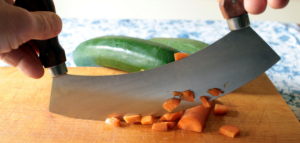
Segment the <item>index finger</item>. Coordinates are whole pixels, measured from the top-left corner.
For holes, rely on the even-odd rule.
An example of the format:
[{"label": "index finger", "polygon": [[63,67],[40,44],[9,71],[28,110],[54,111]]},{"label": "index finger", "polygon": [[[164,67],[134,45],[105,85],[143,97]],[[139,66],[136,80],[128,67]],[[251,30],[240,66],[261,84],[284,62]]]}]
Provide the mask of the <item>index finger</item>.
[{"label": "index finger", "polygon": [[260,14],[264,12],[266,8],[267,4],[267,0],[244,0],[244,6],[246,11],[251,14]]}]

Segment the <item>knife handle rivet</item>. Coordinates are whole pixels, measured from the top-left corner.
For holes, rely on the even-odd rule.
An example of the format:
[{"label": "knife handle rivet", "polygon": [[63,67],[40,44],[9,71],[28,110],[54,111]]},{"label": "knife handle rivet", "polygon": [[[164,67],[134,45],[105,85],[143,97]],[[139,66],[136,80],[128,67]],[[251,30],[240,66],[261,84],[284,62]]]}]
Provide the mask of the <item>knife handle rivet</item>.
[{"label": "knife handle rivet", "polygon": [[234,0],[232,0],[233,5],[235,3],[237,2]]}]

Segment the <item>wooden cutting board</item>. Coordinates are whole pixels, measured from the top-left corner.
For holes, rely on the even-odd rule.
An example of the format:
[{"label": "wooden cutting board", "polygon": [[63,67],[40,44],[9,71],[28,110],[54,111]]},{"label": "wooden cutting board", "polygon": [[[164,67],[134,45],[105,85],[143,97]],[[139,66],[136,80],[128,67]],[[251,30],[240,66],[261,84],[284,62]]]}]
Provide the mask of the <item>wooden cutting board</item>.
[{"label": "wooden cutting board", "polygon": [[[242,87],[227,95],[220,98],[215,101],[223,104],[229,106],[229,112],[223,116],[210,115],[203,132],[199,133],[184,130],[180,130],[175,128],[167,132],[159,132],[151,130],[151,125],[130,124],[122,123],[122,128],[114,128],[107,125],[102,121],[85,120],[69,118],[49,112],[48,109],[52,80],[47,73],[42,79],[31,79],[23,75],[14,68],[10,67],[0,67],[0,142],[17,142],[28,143],[39,142],[84,142],[88,143],[93,142],[186,142],[238,142],[245,143],[268,142],[272,143],[279,142],[289,143],[294,142],[300,142],[300,126],[299,122],[282,97],[278,92],[267,76],[263,74],[254,80]],[[120,71],[103,68],[69,68],[70,74],[96,75],[119,74],[125,73]],[[233,139],[219,134],[218,131],[219,127],[226,124],[238,126],[241,130],[240,135]]]}]

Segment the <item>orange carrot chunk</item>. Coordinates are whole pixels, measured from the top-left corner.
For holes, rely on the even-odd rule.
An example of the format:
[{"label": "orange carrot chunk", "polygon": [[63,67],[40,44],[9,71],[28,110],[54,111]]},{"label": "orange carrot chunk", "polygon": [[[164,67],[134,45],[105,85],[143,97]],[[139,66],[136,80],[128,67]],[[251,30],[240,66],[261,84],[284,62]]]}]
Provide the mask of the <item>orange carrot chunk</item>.
[{"label": "orange carrot chunk", "polygon": [[171,113],[167,113],[162,116],[161,115],[160,121],[175,121],[181,118],[183,113],[182,111],[178,111],[180,112]]},{"label": "orange carrot chunk", "polygon": [[120,127],[120,120],[116,118],[112,117],[113,118],[107,118],[105,121],[106,124],[109,124],[116,127]]},{"label": "orange carrot chunk", "polygon": [[134,123],[141,122],[141,116],[139,115],[126,115],[123,117],[126,122],[129,123]]},{"label": "orange carrot chunk", "polygon": [[190,55],[186,53],[175,53],[174,55],[175,61],[177,61],[186,57]]},{"label": "orange carrot chunk", "polygon": [[168,121],[175,121],[181,118],[183,114],[183,112],[182,111],[178,111],[180,112],[171,113],[169,117]]},{"label": "orange carrot chunk", "polygon": [[173,95],[175,96],[179,96],[184,94],[182,92],[174,91],[173,90]]},{"label": "orange carrot chunk", "polygon": [[158,123],[154,123],[152,126],[152,130],[159,131],[167,131],[168,130],[168,126],[167,123],[163,122],[156,122]]},{"label": "orange carrot chunk", "polygon": [[202,105],[207,108],[210,107],[211,107],[207,100],[205,96],[201,96],[200,98],[202,102]]},{"label": "orange carrot chunk", "polygon": [[240,133],[240,129],[234,126],[228,125],[224,125],[220,127],[219,131],[220,133],[229,137],[232,137],[233,138]]},{"label": "orange carrot chunk", "polygon": [[167,124],[168,128],[172,129],[176,123],[177,122],[164,122]]},{"label": "orange carrot chunk", "polygon": [[183,100],[191,102],[194,102],[194,92],[189,90],[185,90],[187,91],[183,91],[183,95],[180,95],[180,99]]},{"label": "orange carrot chunk", "polygon": [[214,114],[219,115],[225,114],[228,110],[228,107],[224,105],[219,104],[215,104],[214,110]]},{"label": "orange carrot chunk", "polygon": [[141,124],[153,124],[154,118],[155,117],[149,116],[144,116],[141,120]]},{"label": "orange carrot chunk", "polygon": [[168,112],[172,112],[173,108],[174,109],[180,104],[181,100],[180,99],[172,98],[170,99],[169,99],[166,101],[165,102],[163,105],[163,108],[167,110]]},{"label": "orange carrot chunk", "polygon": [[214,96],[219,96],[220,92],[221,93],[223,94],[224,92],[217,88],[211,88],[213,89],[209,89],[207,92]]},{"label": "orange carrot chunk", "polygon": [[[200,105],[186,110],[185,112],[179,121],[177,125],[178,128],[180,129],[189,130],[197,132],[202,132],[203,128],[208,117],[211,109],[212,108],[210,107],[206,108],[202,105]],[[213,104],[213,102],[211,101],[209,102],[210,106],[214,105]]]},{"label": "orange carrot chunk", "polygon": [[162,117],[161,115],[160,121],[168,121],[170,117],[171,113],[168,113],[164,114]]}]

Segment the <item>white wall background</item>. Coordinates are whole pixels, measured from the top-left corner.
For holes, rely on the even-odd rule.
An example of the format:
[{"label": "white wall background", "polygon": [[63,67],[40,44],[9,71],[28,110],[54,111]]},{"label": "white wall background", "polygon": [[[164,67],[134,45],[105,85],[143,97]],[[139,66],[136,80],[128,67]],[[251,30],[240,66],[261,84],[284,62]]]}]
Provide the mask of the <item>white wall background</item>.
[{"label": "white wall background", "polygon": [[[57,12],[62,18],[113,18],[146,19],[185,19],[196,20],[219,20],[223,19],[218,4],[216,0],[54,0]],[[264,14],[256,15],[250,15],[250,20],[265,20],[272,21],[289,22],[293,22],[300,23],[300,0],[290,0],[289,4],[285,9],[275,10],[269,7],[267,9]]]}]

